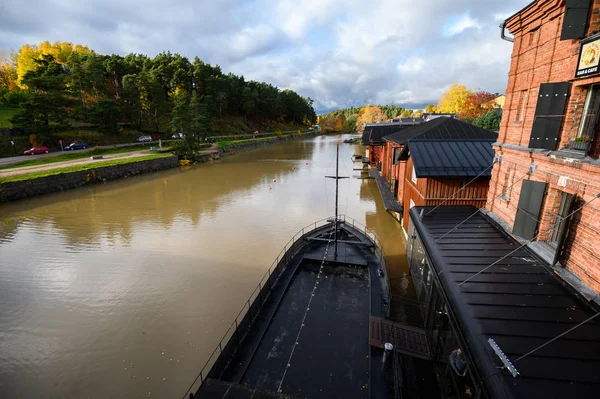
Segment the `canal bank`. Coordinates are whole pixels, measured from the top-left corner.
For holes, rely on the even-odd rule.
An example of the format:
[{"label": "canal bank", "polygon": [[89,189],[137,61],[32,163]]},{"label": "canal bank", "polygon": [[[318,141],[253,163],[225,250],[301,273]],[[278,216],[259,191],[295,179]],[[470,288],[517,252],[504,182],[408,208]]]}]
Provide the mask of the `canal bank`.
[{"label": "canal bank", "polygon": [[[279,252],[296,232],[309,222],[332,216],[334,208],[335,183],[323,177],[335,173],[335,146],[344,136],[320,136],[303,140],[291,140],[240,152],[212,162],[165,170],[111,182],[0,205],[0,268],[1,316],[0,397],[44,396],[49,397],[149,397],[181,397]],[[356,145],[340,145],[340,173],[351,178],[340,181],[340,211],[372,229],[380,238],[395,291],[410,296],[413,290],[406,263],[404,241],[398,223],[385,212],[375,181],[362,179],[350,157],[361,151]]]},{"label": "canal bank", "polygon": [[178,167],[179,163],[177,156],[168,156],[166,157],[157,157],[153,159],[146,159],[138,161],[134,159],[132,162],[108,166],[95,166],[91,168],[83,170],[62,173],[22,180],[5,182],[0,181],[0,202],[8,202],[76,188],[91,184],[130,177],[142,174]]},{"label": "canal bank", "polygon": [[[0,178],[0,203],[13,201],[81,187],[91,184],[132,177],[138,175],[178,167],[179,163],[176,156],[166,157],[157,156],[156,159],[149,159],[147,155],[143,160],[127,162],[109,166],[95,165],[83,170],[62,172],[57,164],[57,171],[46,176],[19,179],[15,181]],[[301,135],[290,134],[281,138],[277,137],[230,145],[217,151],[206,152],[194,157],[194,162],[204,162],[214,160],[243,151],[283,142],[293,139],[315,137],[314,133],[309,132]]]}]

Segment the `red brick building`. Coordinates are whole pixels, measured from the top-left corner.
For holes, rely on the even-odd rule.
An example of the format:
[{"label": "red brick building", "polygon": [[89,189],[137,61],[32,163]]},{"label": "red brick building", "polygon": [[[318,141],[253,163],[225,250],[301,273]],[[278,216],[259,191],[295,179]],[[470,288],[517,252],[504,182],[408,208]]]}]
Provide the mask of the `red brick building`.
[{"label": "red brick building", "polygon": [[[597,297],[600,290],[600,199],[583,206],[600,193],[600,135],[598,127],[598,118],[600,114],[600,0],[537,0],[504,21],[502,36],[508,31],[514,38],[512,57],[503,116],[498,141],[494,147],[501,160],[494,168],[486,207],[505,229],[523,242],[533,241],[528,246],[555,268],[557,272],[590,299]],[[582,206],[572,217],[566,217]]]}]

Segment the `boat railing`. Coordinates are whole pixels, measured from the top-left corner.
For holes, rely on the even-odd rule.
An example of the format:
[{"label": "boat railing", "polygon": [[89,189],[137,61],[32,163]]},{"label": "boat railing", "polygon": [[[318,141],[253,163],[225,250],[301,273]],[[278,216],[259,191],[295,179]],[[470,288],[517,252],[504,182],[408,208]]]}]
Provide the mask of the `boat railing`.
[{"label": "boat railing", "polygon": [[[192,398],[195,391],[201,386],[221,354],[229,350],[233,337],[238,343],[241,338],[236,336],[240,325],[250,322],[258,312],[262,303],[266,299],[266,295],[283,270],[280,266],[287,264],[289,260],[295,256],[304,245],[302,239],[305,235],[329,224],[334,221],[336,217],[329,217],[314,222],[306,226],[299,231],[289,240],[265,273],[233,321],[229,326],[197,376],[184,395],[183,399],[187,397]],[[383,261],[383,248],[375,232],[359,222],[345,215],[338,215],[338,222],[343,222],[354,227],[374,242],[377,248],[374,253],[379,263]],[[389,290],[389,277],[387,270],[384,271]],[[261,299],[257,306],[256,301],[257,297]]]}]

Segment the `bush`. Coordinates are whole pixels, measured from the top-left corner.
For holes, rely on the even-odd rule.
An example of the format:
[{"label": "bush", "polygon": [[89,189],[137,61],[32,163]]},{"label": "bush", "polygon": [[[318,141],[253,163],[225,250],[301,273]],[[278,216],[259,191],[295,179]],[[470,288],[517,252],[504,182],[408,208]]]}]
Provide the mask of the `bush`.
[{"label": "bush", "polygon": [[279,128],[276,132],[276,136],[280,139],[283,139],[283,134],[281,130]]}]

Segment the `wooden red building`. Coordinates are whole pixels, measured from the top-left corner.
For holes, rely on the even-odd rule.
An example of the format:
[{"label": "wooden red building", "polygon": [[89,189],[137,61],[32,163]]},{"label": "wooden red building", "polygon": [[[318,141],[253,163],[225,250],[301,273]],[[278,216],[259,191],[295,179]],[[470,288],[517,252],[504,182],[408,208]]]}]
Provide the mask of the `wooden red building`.
[{"label": "wooden red building", "polygon": [[[492,143],[498,138],[496,133],[453,118],[444,116],[422,124],[408,128],[384,137],[386,144],[383,152],[381,174],[388,181],[396,199],[403,208],[403,218],[405,231],[408,226],[408,210],[414,205],[440,205],[444,199],[455,196],[444,203],[448,205],[474,205],[481,208],[485,204],[493,159]],[[463,190],[464,185],[482,172],[487,171]],[[417,158],[413,160],[413,153]]]},{"label": "wooden red building", "polygon": [[395,133],[416,125],[423,123],[423,120],[419,118],[402,118],[399,122],[370,124],[365,125],[362,138],[362,143],[366,148],[366,152],[365,156],[368,158],[370,167],[381,167],[380,163],[383,163],[383,153],[386,146],[386,142],[383,138],[388,135]]}]

